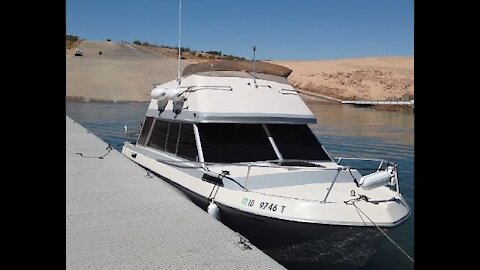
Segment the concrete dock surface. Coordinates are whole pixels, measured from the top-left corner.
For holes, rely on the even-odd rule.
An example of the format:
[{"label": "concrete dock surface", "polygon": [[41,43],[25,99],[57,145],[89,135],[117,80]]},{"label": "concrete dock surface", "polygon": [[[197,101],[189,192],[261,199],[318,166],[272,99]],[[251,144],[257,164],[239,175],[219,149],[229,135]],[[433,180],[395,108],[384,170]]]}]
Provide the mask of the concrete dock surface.
[{"label": "concrete dock surface", "polygon": [[237,234],[196,206],[178,190],[156,177],[147,176],[146,171],[123,156],[116,149],[110,149],[106,143],[67,116],[66,121],[66,269],[73,269],[286,269],[252,245],[252,249],[243,249],[237,244],[240,238]]}]

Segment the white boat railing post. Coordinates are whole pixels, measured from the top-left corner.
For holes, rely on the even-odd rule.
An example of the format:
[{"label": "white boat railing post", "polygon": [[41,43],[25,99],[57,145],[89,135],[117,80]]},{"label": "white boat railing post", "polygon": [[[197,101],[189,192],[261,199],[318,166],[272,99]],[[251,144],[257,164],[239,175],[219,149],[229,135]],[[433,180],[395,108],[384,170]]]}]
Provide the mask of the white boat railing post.
[{"label": "white boat railing post", "polygon": [[202,148],[200,139],[199,134],[198,128],[196,124],[193,124],[193,128],[197,147],[198,160],[202,165],[203,168],[207,171],[209,171],[204,161],[203,149]]},{"label": "white boat railing post", "polygon": [[324,199],[322,202],[325,203],[333,187],[335,182],[338,177],[339,174],[342,169],[341,168],[337,168],[337,172],[332,182]]},{"label": "white boat railing post", "polygon": [[273,146],[274,151],[276,154],[279,160],[283,160],[283,157],[276,144],[270,133],[268,128],[267,128],[266,124],[262,124],[263,127],[265,132],[266,132],[268,139],[271,144],[272,148]]},{"label": "white boat railing post", "polygon": [[[137,137],[136,142],[140,141],[139,140],[143,129],[146,121],[147,119],[147,117],[145,117],[142,124],[141,124],[138,136]],[[150,127],[151,129],[151,126]]]},{"label": "white boat railing post", "polygon": [[154,118],[151,125],[146,139],[144,145],[147,146],[150,140],[153,130],[154,127],[156,123],[157,118]]},{"label": "white boat railing post", "polygon": [[385,160],[382,160],[377,170],[378,171],[382,168],[384,161]]},{"label": "white boat railing post", "polygon": [[394,176],[396,184],[396,192],[399,193],[400,193],[399,182],[397,167],[396,163],[394,166],[393,173],[394,171]]},{"label": "white boat railing post", "polygon": [[251,164],[248,164],[247,173],[244,186],[244,191],[247,191],[247,183],[249,176],[251,168]]}]

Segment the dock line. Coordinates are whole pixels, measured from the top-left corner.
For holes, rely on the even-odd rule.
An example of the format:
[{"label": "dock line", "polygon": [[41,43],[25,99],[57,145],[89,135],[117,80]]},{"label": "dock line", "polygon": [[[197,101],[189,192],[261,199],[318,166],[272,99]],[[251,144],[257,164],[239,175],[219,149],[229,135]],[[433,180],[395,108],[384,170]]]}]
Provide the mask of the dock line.
[{"label": "dock line", "polygon": [[104,150],[108,150],[107,153],[101,156],[84,156],[83,153],[79,152],[76,152],[76,154],[77,154],[84,158],[95,158],[102,159],[109,154],[112,149],[113,149],[111,145],[109,144],[107,148]]}]

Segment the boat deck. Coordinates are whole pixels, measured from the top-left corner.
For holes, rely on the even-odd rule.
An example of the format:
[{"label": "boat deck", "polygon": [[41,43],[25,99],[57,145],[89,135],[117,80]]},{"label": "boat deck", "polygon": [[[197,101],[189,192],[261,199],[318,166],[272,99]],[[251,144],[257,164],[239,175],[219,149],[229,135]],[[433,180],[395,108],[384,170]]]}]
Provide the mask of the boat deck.
[{"label": "boat deck", "polygon": [[66,269],[240,269],[285,269],[282,266],[252,245],[250,249],[242,249],[237,234],[196,206],[181,193],[170,185],[155,177],[146,177],[146,171],[123,156],[117,151],[107,149],[108,145],[93,134],[66,116]]}]

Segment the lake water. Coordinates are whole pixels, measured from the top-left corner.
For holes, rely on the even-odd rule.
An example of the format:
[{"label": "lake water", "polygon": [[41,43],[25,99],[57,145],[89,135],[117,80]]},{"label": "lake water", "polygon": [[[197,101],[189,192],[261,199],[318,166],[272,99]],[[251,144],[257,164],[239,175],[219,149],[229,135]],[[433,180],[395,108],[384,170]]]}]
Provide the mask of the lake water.
[{"label": "lake water", "polygon": [[[398,163],[401,191],[412,209],[412,216],[404,223],[396,228],[389,230],[389,236],[413,258],[414,246],[414,114],[411,109],[392,111],[379,110],[372,107],[358,107],[320,102],[314,100],[308,97],[303,97],[318,119],[318,125],[311,125],[313,131],[332,156],[352,157],[379,158],[392,161]],[[123,131],[126,124],[130,130],[139,130],[147,109],[148,103],[80,103],[66,102],[66,114],[90,130],[99,137],[119,150],[125,139]],[[370,270],[389,269],[413,269],[413,264],[390,242],[386,238],[382,238],[377,250],[367,265],[362,268]],[[300,268],[294,266],[288,268]]]}]

